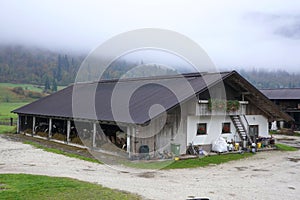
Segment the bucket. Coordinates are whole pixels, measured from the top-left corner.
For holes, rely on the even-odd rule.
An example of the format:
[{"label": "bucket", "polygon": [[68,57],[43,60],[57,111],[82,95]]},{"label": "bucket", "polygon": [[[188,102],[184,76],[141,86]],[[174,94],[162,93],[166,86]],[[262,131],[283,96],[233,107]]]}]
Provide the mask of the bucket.
[{"label": "bucket", "polygon": [[261,143],[259,141],[257,144],[257,148],[260,149],[261,147]]},{"label": "bucket", "polygon": [[239,149],[239,143],[235,143],[234,149],[236,150],[234,151],[238,151]]}]

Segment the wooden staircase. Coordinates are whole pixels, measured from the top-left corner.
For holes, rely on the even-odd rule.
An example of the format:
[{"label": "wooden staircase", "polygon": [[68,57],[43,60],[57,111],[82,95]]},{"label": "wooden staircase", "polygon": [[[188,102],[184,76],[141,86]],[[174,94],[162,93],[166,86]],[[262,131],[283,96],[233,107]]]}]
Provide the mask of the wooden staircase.
[{"label": "wooden staircase", "polygon": [[[240,115],[233,115],[231,116],[230,117],[240,137],[243,141],[248,141],[252,144],[253,142],[250,136],[249,137],[248,128],[247,129],[241,119]],[[244,146],[243,146],[244,148],[246,147]]]}]

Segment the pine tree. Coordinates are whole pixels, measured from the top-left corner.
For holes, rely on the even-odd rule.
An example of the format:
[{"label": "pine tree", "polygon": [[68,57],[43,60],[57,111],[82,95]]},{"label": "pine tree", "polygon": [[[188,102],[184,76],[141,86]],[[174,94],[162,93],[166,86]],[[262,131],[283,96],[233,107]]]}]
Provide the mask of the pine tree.
[{"label": "pine tree", "polygon": [[58,55],[58,60],[56,73],[54,78],[58,80],[59,81],[61,81],[62,77],[62,70],[63,60],[61,56],[62,55]]},{"label": "pine tree", "polygon": [[57,90],[57,84],[55,79],[53,79],[52,82],[52,86],[51,90],[54,92],[58,91]]},{"label": "pine tree", "polygon": [[64,58],[64,68],[67,72],[68,71],[70,66],[69,61],[67,55],[65,55]]},{"label": "pine tree", "polygon": [[49,78],[47,75],[45,79],[44,91],[47,92],[49,89],[50,91],[50,83]]}]

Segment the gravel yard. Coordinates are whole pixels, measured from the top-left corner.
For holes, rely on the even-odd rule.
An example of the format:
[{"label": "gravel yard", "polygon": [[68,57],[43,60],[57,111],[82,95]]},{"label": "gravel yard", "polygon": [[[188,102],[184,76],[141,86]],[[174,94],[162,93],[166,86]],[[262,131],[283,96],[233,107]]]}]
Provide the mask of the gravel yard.
[{"label": "gravel yard", "polygon": [[107,166],[71,158],[37,149],[29,145],[7,139],[3,134],[0,138],[0,173],[23,173],[53,176],[69,177],[89,182],[102,184],[104,186],[118,189],[142,195],[146,199],[185,199],[190,196],[210,197],[212,199],[279,199],[297,199],[300,195],[300,151],[286,152],[275,151],[258,153],[254,156],[244,160],[234,161],[216,166],[211,166],[203,168],[168,170],[152,171],[152,172],[136,169],[120,171],[111,168]]}]

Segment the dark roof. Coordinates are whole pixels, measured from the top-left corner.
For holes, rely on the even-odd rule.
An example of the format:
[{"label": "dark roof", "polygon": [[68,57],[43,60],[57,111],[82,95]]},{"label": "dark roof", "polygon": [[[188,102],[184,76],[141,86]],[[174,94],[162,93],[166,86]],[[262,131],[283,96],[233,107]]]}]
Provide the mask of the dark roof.
[{"label": "dark roof", "polygon": [[279,100],[285,100],[283,99],[289,100],[293,100],[300,99],[300,88],[282,88],[278,89],[265,89],[259,90],[270,99],[274,100],[278,99]]},{"label": "dark roof", "polygon": [[[161,114],[162,109],[154,109],[149,117],[149,111],[152,105],[159,104],[168,110],[187,100],[196,94],[206,91],[208,88],[232,76],[236,76],[241,79],[237,72],[210,73],[206,73],[202,74],[196,73],[173,76],[167,76],[117,80],[104,80],[99,82],[87,83],[81,83],[75,84],[53,94],[38,100],[13,111],[19,114],[25,114],[43,116],[96,120],[106,122],[115,122],[142,124],[146,123],[155,117]],[[275,109],[277,116],[282,117],[280,111]],[[259,94],[268,100],[268,99],[252,86]],[[116,112],[118,117],[116,118],[113,112]],[[130,118],[127,113],[129,109]],[[129,95],[129,100],[125,97]]]}]

